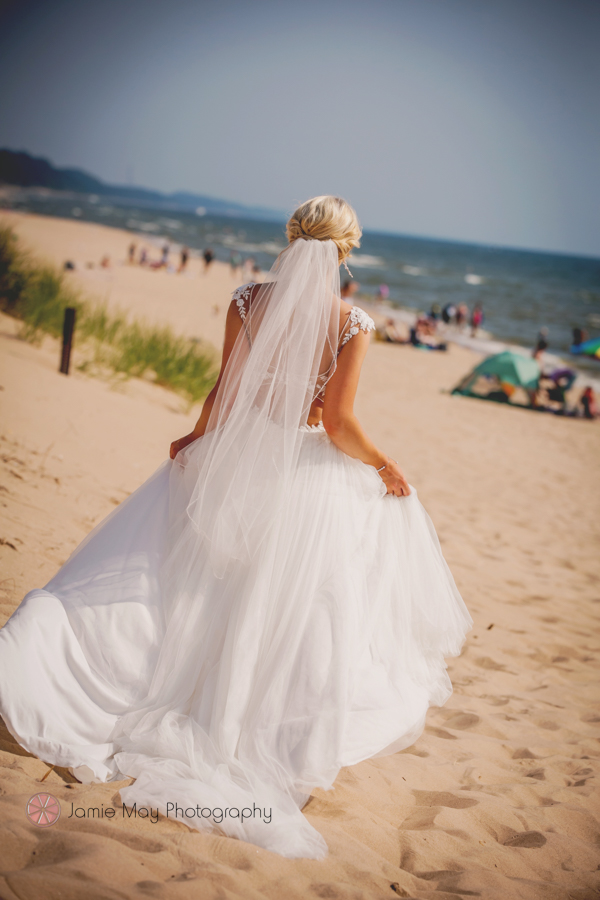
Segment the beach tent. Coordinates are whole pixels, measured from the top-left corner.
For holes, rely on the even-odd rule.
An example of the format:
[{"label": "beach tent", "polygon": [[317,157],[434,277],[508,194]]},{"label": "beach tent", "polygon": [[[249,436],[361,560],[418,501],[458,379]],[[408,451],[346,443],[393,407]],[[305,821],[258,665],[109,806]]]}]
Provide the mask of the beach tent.
[{"label": "beach tent", "polygon": [[570,353],[576,355],[585,355],[598,358],[600,359],[600,338],[594,338],[577,345],[573,345],[570,349]]},{"label": "beach tent", "polygon": [[[527,390],[536,390],[541,371],[538,362],[532,357],[509,351],[504,352],[488,357],[476,367],[453,389],[452,393],[470,396],[483,396],[471,393],[471,389],[480,376],[496,376],[500,382]],[[494,395],[488,399],[500,399]]]}]

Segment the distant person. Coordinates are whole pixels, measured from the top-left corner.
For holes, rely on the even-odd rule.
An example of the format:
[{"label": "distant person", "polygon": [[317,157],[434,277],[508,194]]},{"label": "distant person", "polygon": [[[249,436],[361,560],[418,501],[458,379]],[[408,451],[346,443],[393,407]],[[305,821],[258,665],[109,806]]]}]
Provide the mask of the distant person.
[{"label": "distant person", "polygon": [[457,327],[462,328],[463,325],[465,325],[468,319],[469,311],[468,307],[466,303],[462,303],[457,306],[455,314],[455,323]]},{"label": "distant person", "polygon": [[207,248],[203,253],[204,265],[204,273],[207,274],[210,266],[214,259],[214,253],[211,248]]},{"label": "distant person", "polygon": [[442,309],[438,303],[434,303],[431,308],[429,315],[429,318],[436,322],[441,318]]},{"label": "distant person", "polygon": [[390,291],[388,284],[380,284],[377,291],[377,299],[380,301],[384,301],[388,300]]},{"label": "distant person", "polygon": [[132,242],[129,246],[128,251],[128,262],[130,265],[135,263],[136,242]]},{"label": "distant person", "polygon": [[555,403],[559,404],[559,412],[564,414],[567,410],[567,401],[566,394],[573,382],[576,376],[571,370],[565,369],[563,370],[557,370],[550,375],[540,377],[539,384],[540,388],[545,387],[546,393],[549,401]]},{"label": "distant person", "polygon": [[252,275],[254,279],[259,279],[262,275],[262,271],[260,267],[256,262],[253,266],[252,271]]},{"label": "distant person", "polygon": [[140,252],[139,261],[140,266],[144,266],[148,264],[148,257],[146,248],[142,248]]},{"label": "distant person", "polygon": [[479,329],[483,325],[484,317],[482,303],[476,303],[471,315],[471,337],[475,338]]},{"label": "distant person", "polygon": [[442,321],[446,324],[450,324],[456,315],[456,307],[453,303],[449,302],[444,305],[442,309],[441,314]]},{"label": "distant person", "polygon": [[447,343],[438,343],[428,340],[430,333],[426,334],[423,333],[420,323],[424,322],[422,317],[416,321],[414,326],[410,328],[408,343],[415,347],[423,349],[445,351],[447,350]]},{"label": "distant person", "polygon": [[245,281],[250,280],[250,276],[253,270],[254,265],[255,261],[253,257],[247,257],[243,263],[242,270],[242,279]]},{"label": "distant person", "polygon": [[388,342],[398,344],[405,344],[409,342],[400,334],[395,320],[391,316],[385,320],[385,324],[377,329],[377,335],[379,339]]},{"label": "distant person", "polygon": [[341,298],[347,302],[352,304],[352,299],[354,295],[358,291],[360,286],[358,282],[347,280],[345,280],[341,287]]},{"label": "distant person", "polygon": [[433,336],[436,332],[437,324],[435,320],[430,318],[430,317],[422,312],[418,314],[416,322],[416,329],[420,336]]},{"label": "distant person", "polygon": [[189,258],[189,249],[184,246],[180,252],[180,265],[178,271],[179,273],[183,273],[186,270]]},{"label": "distant person", "polygon": [[167,267],[168,265],[170,248],[168,243],[165,243],[162,248],[162,252],[159,267]]},{"label": "distant person", "polygon": [[415,347],[419,347],[424,346],[419,337],[419,336],[416,324],[410,328],[409,335],[409,343]]},{"label": "distant person", "polygon": [[542,327],[539,332],[535,346],[533,349],[532,354],[533,358],[540,364],[543,357],[544,353],[549,347],[547,338],[548,334],[548,330],[546,327]]},{"label": "distant person", "polygon": [[585,419],[592,420],[598,416],[598,408],[594,392],[591,386],[587,386],[582,393],[579,400],[579,404],[582,409],[582,414]]},{"label": "distant person", "polygon": [[71,271],[75,270],[75,263],[70,260],[66,260],[63,267],[65,271]]},{"label": "distant person", "polygon": [[243,261],[241,255],[237,251],[230,254],[230,263],[231,273],[233,277],[237,277],[237,271],[242,268]]},{"label": "distant person", "polygon": [[587,335],[585,331],[579,327],[575,327],[572,331],[572,350],[580,347],[583,342],[587,339]]},{"label": "distant person", "polygon": [[105,269],[109,269],[111,264],[110,261],[110,256],[106,255],[104,256],[103,256],[100,263],[101,267]]}]

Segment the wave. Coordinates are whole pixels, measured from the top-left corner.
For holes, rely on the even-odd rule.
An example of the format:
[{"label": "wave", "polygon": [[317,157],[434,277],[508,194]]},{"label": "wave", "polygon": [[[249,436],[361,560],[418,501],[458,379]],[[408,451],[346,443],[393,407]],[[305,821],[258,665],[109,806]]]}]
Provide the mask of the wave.
[{"label": "wave", "polygon": [[385,261],[383,258],[366,254],[352,254],[348,260],[349,263],[357,267],[379,267],[385,265]]},{"label": "wave", "polygon": [[281,244],[274,241],[267,241],[259,243],[249,243],[241,241],[232,235],[223,235],[216,239],[223,245],[239,251],[250,253],[258,253],[262,252],[271,255],[276,256],[284,250],[286,245]]},{"label": "wave", "polygon": [[155,222],[146,222],[131,218],[128,219],[126,224],[128,228],[139,230],[146,232],[156,232],[160,231],[160,225]]}]

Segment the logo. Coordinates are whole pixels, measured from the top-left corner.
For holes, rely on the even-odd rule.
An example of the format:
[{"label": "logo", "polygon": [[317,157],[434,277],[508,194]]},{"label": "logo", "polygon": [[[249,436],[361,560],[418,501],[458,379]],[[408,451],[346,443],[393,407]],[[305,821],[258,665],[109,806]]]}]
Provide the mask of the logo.
[{"label": "logo", "polygon": [[38,827],[49,827],[56,823],[60,816],[61,810],[60,804],[57,798],[50,794],[43,792],[32,796],[27,803],[26,812],[28,818],[32,823]]}]

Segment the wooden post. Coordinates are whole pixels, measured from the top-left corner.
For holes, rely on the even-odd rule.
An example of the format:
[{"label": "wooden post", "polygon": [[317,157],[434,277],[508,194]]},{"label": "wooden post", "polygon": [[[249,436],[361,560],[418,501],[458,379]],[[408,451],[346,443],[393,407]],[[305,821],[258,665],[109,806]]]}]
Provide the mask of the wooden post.
[{"label": "wooden post", "polygon": [[76,316],[76,308],[67,307],[65,311],[63,329],[63,338],[60,369],[60,373],[67,375],[69,374],[70,361],[72,346],[72,342]]}]

